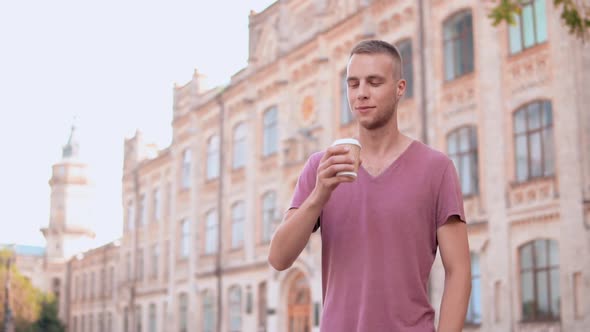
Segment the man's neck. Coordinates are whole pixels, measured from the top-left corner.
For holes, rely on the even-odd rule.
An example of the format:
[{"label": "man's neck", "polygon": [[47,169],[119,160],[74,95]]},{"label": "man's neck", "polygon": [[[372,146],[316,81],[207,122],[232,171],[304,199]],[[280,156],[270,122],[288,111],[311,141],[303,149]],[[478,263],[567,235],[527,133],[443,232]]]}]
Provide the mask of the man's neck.
[{"label": "man's neck", "polygon": [[385,158],[392,155],[397,155],[400,150],[403,151],[411,139],[400,132],[395,122],[391,124],[377,129],[369,130],[359,127],[359,140],[362,146],[362,150],[361,154],[373,159],[374,158]]}]

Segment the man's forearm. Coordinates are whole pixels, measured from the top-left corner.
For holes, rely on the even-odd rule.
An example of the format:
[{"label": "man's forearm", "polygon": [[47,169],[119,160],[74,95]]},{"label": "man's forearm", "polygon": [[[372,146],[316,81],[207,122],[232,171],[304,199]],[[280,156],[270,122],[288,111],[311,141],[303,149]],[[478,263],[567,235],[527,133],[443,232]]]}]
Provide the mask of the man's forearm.
[{"label": "man's forearm", "polygon": [[440,318],[437,332],[461,332],[464,325],[471,288],[471,281],[470,270],[465,271],[454,271],[445,275],[445,282],[443,296],[440,311]]},{"label": "man's forearm", "polygon": [[271,242],[268,259],[269,263],[277,270],[284,270],[290,267],[305,247],[313,230],[313,228],[322,210],[322,204],[315,199],[312,194],[301,206],[286,217],[276,230]]}]

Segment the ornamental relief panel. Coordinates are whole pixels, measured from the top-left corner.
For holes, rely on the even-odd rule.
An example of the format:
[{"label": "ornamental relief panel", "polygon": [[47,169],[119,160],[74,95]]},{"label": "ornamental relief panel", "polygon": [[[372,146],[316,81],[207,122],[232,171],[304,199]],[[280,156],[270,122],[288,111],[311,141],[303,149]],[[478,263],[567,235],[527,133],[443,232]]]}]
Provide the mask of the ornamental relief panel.
[{"label": "ornamental relief panel", "polygon": [[550,67],[551,69],[549,51],[544,49],[543,51],[514,59],[509,59],[505,71],[505,80],[508,93],[512,96],[517,95],[531,88],[543,86],[547,86],[549,82],[551,74]]},{"label": "ornamental relief panel", "polygon": [[442,111],[445,117],[453,116],[464,112],[475,111],[477,108],[476,94],[474,80],[473,76],[469,76],[459,82],[450,82],[443,86],[441,100],[441,105]]}]

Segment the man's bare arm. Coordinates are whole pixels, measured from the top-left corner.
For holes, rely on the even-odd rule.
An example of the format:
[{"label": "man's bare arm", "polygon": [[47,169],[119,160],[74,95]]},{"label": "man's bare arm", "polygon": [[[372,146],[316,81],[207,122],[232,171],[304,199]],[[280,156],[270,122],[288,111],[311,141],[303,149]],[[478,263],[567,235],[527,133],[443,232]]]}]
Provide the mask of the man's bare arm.
[{"label": "man's bare arm", "polygon": [[444,291],[440,311],[440,318],[437,332],[460,332],[463,328],[467,310],[471,289],[471,267],[466,224],[459,220],[458,216],[453,216],[448,220],[446,224],[440,227],[437,232],[437,236],[442,260],[445,271],[445,276]]},{"label": "man's bare arm", "polygon": [[331,146],[326,152],[320,161],[317,171],[316,184],[311,193],[299,208],[290,210],[286,213],[282,223],[275,232],[271,241],[268,259],[269,263],[276,269],[281,271],[290,267],[305,247],[307,243],[324,205],[328,200],[333,190],[341,183],[354,181],[354,179],[346,176],[336,176],[336,173],[343,171],[350,171],[354,170],[353,160],[347,154],[349,149],[345,146]]}]

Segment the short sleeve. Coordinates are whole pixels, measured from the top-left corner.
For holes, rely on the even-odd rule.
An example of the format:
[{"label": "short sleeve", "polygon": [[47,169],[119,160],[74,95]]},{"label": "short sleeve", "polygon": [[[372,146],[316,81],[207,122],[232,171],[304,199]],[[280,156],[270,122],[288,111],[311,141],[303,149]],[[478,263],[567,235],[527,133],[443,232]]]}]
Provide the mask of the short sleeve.
[{"label": "short sleeve", "polygon": [[436,222],[437,228],[445,224],[451,216],[457,215],[462,222],[466,221],[464,212],[463,199],[461,188],[456,169],[450,158],[444,172],[443,172],[441,181],[438,192],[436,207]]},{"label": "short sleeve", "polygon": [[[323,155],[324,154],[319,152],[312,155],[307,161],[298,179],[291,202],[289,209],[299,208],[311,193],[315,187],[317,176],[317,169],[319,165],[320,160]],[[319,218],[313,230],[315,232],[319,228],[320,224]]]},{"label": "short sleeve", "polygon": [[320,153],[316,153],[311,156],[307,161],[298,179],[289,209],[299,208],[311,193],[315,187],[315,185],[317,174],[317,169],[319,165],[319,161],[322,155]]}]

